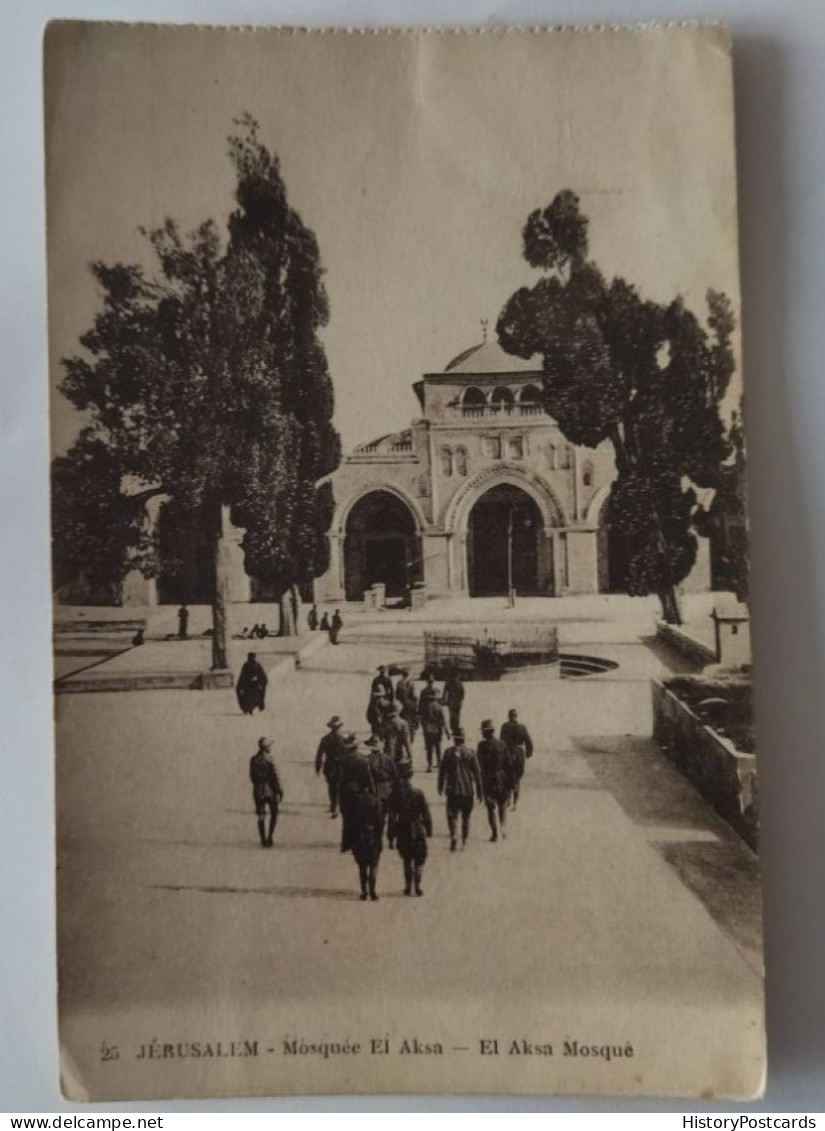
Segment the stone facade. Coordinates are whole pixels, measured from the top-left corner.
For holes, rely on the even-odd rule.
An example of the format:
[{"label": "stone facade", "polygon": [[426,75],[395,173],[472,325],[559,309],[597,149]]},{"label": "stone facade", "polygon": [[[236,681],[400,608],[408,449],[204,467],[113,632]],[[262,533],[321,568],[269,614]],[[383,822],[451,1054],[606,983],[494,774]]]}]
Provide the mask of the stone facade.
[{"label": "stone facade", "polygon": [[389,593],[423,582],[429,596],[505,593],[511,584],[518,592],[547,596],[604,591],[608,583],[606,541],[600,519],[615,470],[609,443],[590,450],[571,445],[541,406],[541,369],[504,353],[496,343],[484,342],[455,358],[443,372],[427,374],[414,387],[422,412],[408,430],[357,446],[330,477],[337,505],[330,533],[331,566],[316,582],[317,600],[360,599],[369,584],[384,583]]}]

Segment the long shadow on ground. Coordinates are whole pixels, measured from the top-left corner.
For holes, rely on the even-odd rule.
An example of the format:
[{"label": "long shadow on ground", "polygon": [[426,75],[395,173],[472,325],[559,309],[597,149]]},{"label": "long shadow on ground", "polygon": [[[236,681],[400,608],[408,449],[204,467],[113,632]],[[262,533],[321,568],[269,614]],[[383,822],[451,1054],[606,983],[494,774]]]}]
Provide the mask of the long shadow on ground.
[{"label": "long shadow on ground", "polygon": [[602,788],[606,789],[687,888],[702,902],[703,906],[755,969],[761,971],[762,935],[760,870],[755,854],[666,759],[652,739],[630,736],[579,736],[571,740]]}]

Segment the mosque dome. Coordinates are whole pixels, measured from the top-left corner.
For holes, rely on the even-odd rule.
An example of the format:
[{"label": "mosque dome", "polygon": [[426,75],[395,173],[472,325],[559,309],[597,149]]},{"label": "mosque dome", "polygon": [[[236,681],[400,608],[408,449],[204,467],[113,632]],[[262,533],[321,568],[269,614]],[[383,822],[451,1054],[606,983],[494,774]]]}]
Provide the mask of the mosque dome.
[{"label": "mosque dome", "polygon": [[542,373],[542,364],[539,355],[527,360],[505,352],[497,341],[486,340],[467,349],[451,360],[443,372],[470,375],[478,375],[528,373],[536,375]]}]

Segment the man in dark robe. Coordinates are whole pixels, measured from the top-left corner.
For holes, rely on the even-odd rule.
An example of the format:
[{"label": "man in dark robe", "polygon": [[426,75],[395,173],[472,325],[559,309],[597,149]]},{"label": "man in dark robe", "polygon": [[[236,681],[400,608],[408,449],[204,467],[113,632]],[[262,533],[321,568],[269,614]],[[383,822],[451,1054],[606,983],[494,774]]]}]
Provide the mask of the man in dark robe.
[{"label": "man in dark robe", "polygon": [[184,603],[178,610],[178,635],[179,639],[188,639],[188,632],[189,612],[187,607]]},{"label": "man in dark robe", "polygon": [[265,670],[257,660],[255,652],[249,652],[248,657],[241,670],[236,683],[236,694],[239,705],[243,713],[251,715],[257,707],[262,712],[265,707],[265,699],[268,680]]}]

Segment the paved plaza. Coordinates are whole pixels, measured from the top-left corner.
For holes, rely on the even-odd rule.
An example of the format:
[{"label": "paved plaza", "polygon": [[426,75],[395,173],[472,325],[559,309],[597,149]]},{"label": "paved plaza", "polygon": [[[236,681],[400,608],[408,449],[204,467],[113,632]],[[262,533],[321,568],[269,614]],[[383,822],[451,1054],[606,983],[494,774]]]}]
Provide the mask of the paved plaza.
[{"label": "paved plaza", "polygon": [[[514,705],[536,741],[518,810],[510,815],[507,840],[491,845],[484,809],[476,807],[467,850],[450,854],[443,800],[436,797],[435,774],[427,774],[420,733],[414,752],[416,783],[429,798],[435,826],[420,899],[403,898],[401,860],[385,847],[378,874],[378,903],[360,903],[355,861],[339,852],[340,823],[328,816],[325,782],[314,774],[315,748],[333,712],[362,735],[369,684],[377,663],[407,663],[416,675],[423,662],[422,622],[399,616],[349,617],[340,645],[318,647],[295,669],[272,680],[265,714],[241,716],[232,690],[62,694],[56,700],[61,739],[57,762],[61,998],[64,1017],[156,1002],[174,1010],[205,996],[249,1005],[288,1000],[307,1002],[368,992],[378,999],[411,993],[436,1009],[440,996],[494,995],[566,1002],[655,1000],[719,1012],[761,1001],[758,876],[755,858],[652,744],[650,678],[685,668],[652,637],[652,616],[603,615],[596,609],[560,621],[562,648],[616,660],[614,671],[580,679],[508,678],[498,683],[468,683],[463,720],[470,741],[477,741],[482,717],[501,723]],[[261,735],[270,735],[286,794],[271,851],[259,847],[247,775],[248,761]]]}]

